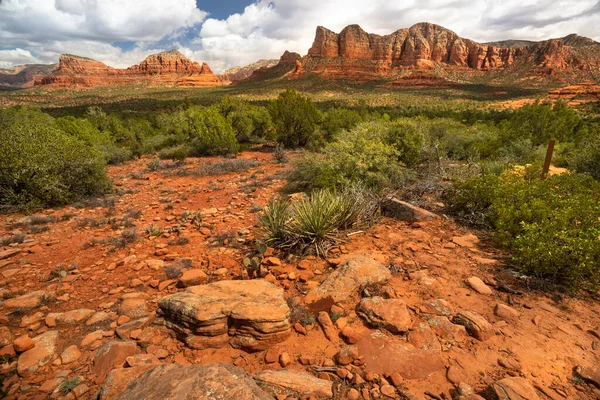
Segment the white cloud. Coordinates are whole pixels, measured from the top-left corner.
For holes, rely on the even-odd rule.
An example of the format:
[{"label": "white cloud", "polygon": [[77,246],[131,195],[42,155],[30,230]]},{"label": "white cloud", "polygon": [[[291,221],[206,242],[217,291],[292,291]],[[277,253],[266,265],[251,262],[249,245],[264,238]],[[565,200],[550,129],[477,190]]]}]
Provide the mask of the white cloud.
[{"label": "white cloud", "polygon": [[[316,26],[321,25],[338,32],[348,24],[360,24],[367,32],[386,34],[419,22],[432,22],[453,30],[459,35],[479,41],[510,39],[540,40],[575,33],[600,41],[600,2],[596,0],[373,0],[259,0],[245,8],[242,13],[234,14],[223,20],[210,18],[205,20],[206,13],[197,9],[194,0],[146,0],[142,2],[123,0],[1,0],[0,7],[0,48],[19,48],[27,50],[44,62],[55,62],[60,51],[88,56],[115,66],[127,66],[138,62],[152,52],[177,47],[195,60],[208,63],[216,73],[228,67],[247,64],[262,58],[278,58],[286,49],[304,55],[312,43]],[[127,40],[137,42],[133,49],[124,51],[110,43]],[[196,37],[189,39],[191,29],[198,30]],[[8,59],[0,53],[0,62],[9,63]]]},{"label": "white cloud", "polygon": [[25,64],[40,63],[41,61],[30,53],[29,51],[19,48],[15,49],[9,50],[0,50],[0,68],[9,68],[15,65]]}]

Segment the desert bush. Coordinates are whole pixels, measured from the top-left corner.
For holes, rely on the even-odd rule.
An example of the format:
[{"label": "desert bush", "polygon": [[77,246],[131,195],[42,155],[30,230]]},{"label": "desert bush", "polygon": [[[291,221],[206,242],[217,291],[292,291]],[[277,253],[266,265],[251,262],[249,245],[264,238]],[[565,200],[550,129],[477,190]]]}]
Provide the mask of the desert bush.
[{"label": "desert bush", "polygon": [[217,106],[220,112],[227,120],[231,125],[236,138],[239,143],[261,143],[268,139],[273,139],[274,135],[274,126],[270,115],[266,108],[252,105],[240,99],[230,97],[226,96]]},{"label": "desert bush", "polygon": [[549,280],[572,290],[583,288],[598,288],[600,284],[600,184],[588,176],[580,174],[566,174],[551,176],[544,180],[533,178],[539,173],[537,169],[523,173],[510,172],[500,176],[473,177],[456,184],[447,197],[447,201],[452,211],[469,216],[479,223],[484,223],[494,229],[494,240],[501,246],[510,250],[521,272],[527,275]]},{"label": "desert bush", "polygon": [[159,158],[164,160],[165,159],[176,161],[183,161],[187,158],[189,151],[187,145],[183,144],[176,146],[162,149],[159,153]]},{"label": "desert bush", "polygon": [[360,123],[363,120],[360,114],[356,111],[343,108],[332,108],[325,113],[321,127],[325,140],[330,142],[334,140],[340,132],[350,130]]},{"label": "desert bush", "polygon": [[119,165],[126,161],[133,159],[133,153],[128,149],[119,147],[115,145],[99,145],[98,148],[104,156],[108,164],[113,165]]},{"label": "desert bush", "polygon": [[96,149],[54,127],[52,118],[34,109],[15,107],[0,111],[0,141],[2,145],[0,149],[0,203],[4,205],[23,207],[35,207],[60,205],[75,201],[84,197],[101,194],[110,188],[110,183],[104,170],[105,160],[101,153]]},{"label": "desert bush", "polygon": [[310,98],[304,96],[292,89],[289,89],[284,92],[280,93],[277,99],[272,101],[269,105],[268,109],[276,129],[277,141],[288,147],[292,147],[305,146],[315,131],[322,118],[320,113]]},{"label": "desert bush", "polygon": [[188,133],[190,140],[190,155],[194,156],[217,155],[224,155],[238,152],[238,145],[232,127],[228,122],[218,111],[215,107],[209,107],[201,111],[192,108],[184,112],[191,113],[191,128]]},{"label": "desert bush", "polygon": [[401,119],[390,123],[386,123],[382,138],[384,142],[394,147],[398,153],[398,159],[407,166],[411,167],[416,165],[421,159],[422,148],[424,144],[424,135],[419,129],[416,122],[406,119]]},{"label": "desert bush", "polygon": [[394,146],[384,143],[380,137],[383,129],[380,123],[368,122],[360,125],[349,132],[342,132],[338,140],[325,146],[321,154],[309,153],[296,160],[288,177],[290,190],[308,190],[331,187],[344,187],[360,181],[368,187],[373,189],[396,188],[406,181],[409,172],[399,160],[400,154]]}]

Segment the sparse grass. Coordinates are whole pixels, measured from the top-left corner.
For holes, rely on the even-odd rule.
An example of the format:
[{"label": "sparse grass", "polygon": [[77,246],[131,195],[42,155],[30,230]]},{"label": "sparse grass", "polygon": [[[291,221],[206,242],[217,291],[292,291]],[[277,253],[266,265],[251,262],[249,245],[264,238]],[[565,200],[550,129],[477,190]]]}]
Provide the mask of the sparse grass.
[{"label": "sparse grass", "polygon": [[79,377],[75,377],[73,378],[67,379],[62,382],[61,383],[59,387],[59,391],[62,395],[66,396],[67,395],[75,389],[80,383],[80,379]]},{"label": "sparse grass", "polygon": [[34,215],[30,217],[29,218],[29,224],[32,225],[43,225],[51,223],[57,222],[57,217],[53,215],[48,216]]},{"label": "sparse grass", "polygon": [[291,307],[290,317],[290,321],[293,323],[299,322],[303,327],[314,324],[316,320],[314,315],[306,308],[300,305],[295,306]]},{"label": "sparse grass", "polygon": [[171,246],[181,246],[189,244],[189,239],[185,237],[180,237],[178,238],[173,240],[169,240],[167,243]]},{"label": "sparse grass", "polygon": [[135,219],[139,219],[141,217],[142,213],[142,211],[137,209],[132,208],[128,208],[125,212],[125,218]]},{"label": "sparse grass", "polygon": [[152,224],[149,226],[144,228],[144,232],[150,237],[156,237],[162,235],[164,229],[154,224]]},{"label": "sparse grass", "polygon": [[144,176],[144,173],[140,171],[141,172],[139,172],[135,171],[137,172],[133,172],[130,174],[130,178],[134,180],[148,180],[148,178]]},{"label": "sparse grass", "polygon": [[18,244],[23,243],[24,240],[26,236],[24,233],[16,233],[18,234],[13,234],[9,236],[3,237],[0,238],[0,246],[9,246],[9,245],[17,243]]},{"label": "sparse grass", "polygon": [[193,169],[187,169],[181,168],[173,172],[165,173],[164,176],[170,176],[174,175],[179,176],[210,176],[227,174],[235,172],[243,172],[259,166],[261,163],[255,160],[243,159],[234,159],[232,160],[228,160],[202,164],[198,167]]}]

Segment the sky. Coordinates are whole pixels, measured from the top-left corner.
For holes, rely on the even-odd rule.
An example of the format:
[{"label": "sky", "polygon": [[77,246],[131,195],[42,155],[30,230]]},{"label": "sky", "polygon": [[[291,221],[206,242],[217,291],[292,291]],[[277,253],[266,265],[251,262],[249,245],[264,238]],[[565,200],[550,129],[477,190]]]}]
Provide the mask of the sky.
[{"label": "sky", "polygon": [[339,0],[213,0],[0,0],[0,69],[28,63],[56,63],[60,54],[67,53],[93,58],[114,67],[126,67],[137,64],[150,54],[177,48],[194,61],[207,62],[216,74],[236,65],[246,65],[261,59],[278,58],[286,50],[306,54],[312,43],[316,27],[320,25],[338,32],[349,24],[359,24],[369,33],[387,34],[401,28],[407,28],[418,22],[432,22],[452,30],[461,36],[482,42],[509,39],[540,40],[565,36],[573,32],[600,42],[600,0]]}]

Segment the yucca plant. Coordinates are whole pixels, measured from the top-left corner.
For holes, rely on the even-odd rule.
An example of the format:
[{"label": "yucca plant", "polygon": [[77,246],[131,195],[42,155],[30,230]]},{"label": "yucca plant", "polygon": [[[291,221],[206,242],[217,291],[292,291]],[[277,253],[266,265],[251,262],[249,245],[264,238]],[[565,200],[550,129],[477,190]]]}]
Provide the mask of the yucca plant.
[{"label": "yucca plant", "polygon": [[286,225],[290,217],[290,205],[288,201],[284,200],[270,200],[267,205],[263,213],[259,217],[259,224],[267,236],[267,243],[281,242],[285,240],[286,236]]},{"label": "yucca plant", "polygon": [[322,240],[333,239],[343,218],[343,205],[340,197],[334,192],[330,190],[320,190],[312,193],[309,198],[303,198],[293,205],[292,217],[288,226],[287,231],[296,237],[304,239],[312,243]]}]

